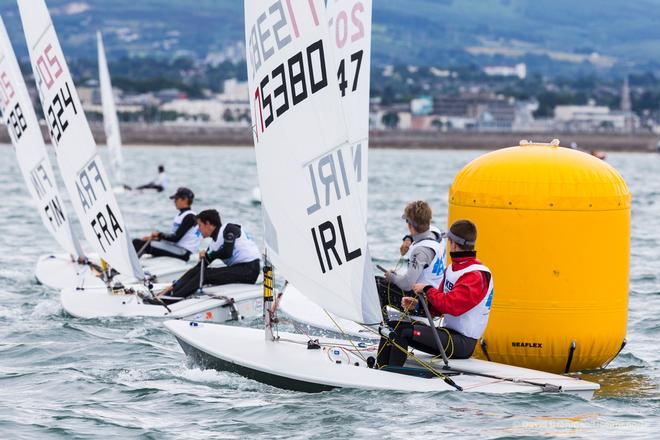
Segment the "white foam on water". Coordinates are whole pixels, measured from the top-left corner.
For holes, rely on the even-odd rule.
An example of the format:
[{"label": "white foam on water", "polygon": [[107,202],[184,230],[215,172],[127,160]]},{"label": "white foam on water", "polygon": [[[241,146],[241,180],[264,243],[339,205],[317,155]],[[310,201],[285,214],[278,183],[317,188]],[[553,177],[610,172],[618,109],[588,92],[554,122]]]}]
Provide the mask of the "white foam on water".
[{"label": "white foam on water", "polygon": [[61,314],[62,310],[61,304],[58,300],[52,299],[46,299],[38,302],[30,315],[30,317],[35,319],[44,318]]}]

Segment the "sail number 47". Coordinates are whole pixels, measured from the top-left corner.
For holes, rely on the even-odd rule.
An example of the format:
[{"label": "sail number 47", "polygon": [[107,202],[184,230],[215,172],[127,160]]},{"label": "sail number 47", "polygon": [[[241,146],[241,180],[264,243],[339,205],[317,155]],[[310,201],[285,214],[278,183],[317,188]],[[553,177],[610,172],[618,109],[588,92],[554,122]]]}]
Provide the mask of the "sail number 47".
[{"label": "sail number 47", "polygon": [[[355,64],[355,70],[351,92],[355,92],[357,90],[359,79],[360,70],[362,63],[363,53],[363,49],[357,52],[352,54],[350,58],[351,63]],[[341,91],[342,97],[346,96],[346,90],[349,86],[348,82],[346,78],[346,60],[342,59],[339,65],[337,75],[339,83],[339,87]]]}]

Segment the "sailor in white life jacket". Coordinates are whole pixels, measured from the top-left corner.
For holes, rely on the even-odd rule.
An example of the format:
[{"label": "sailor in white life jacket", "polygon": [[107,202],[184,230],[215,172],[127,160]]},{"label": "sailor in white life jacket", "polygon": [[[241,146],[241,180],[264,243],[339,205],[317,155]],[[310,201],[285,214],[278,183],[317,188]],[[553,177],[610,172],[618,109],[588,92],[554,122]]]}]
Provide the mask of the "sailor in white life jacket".
[{"label": "sailor in white life jacket", "polygon": [[[434,328],[416,323],[403,323],[393,322],[387,323],[393,328],[398,325],[396,329],[395,345],[388,339],[382,338],[377,362],[379,366],[401,366],[406,362],[408,346],[435,355],[440,354],[432,332],[437,332],[448,357],[459,359],[469,358],[486,327],[493,298],[493,280],[490,270],[477,259],[475,248],[477,233],[476,226],[468,220],[457,220],[446,235],[449,242],[452,264],[447,267],[442,278],[440,288],[423,283],[415,284],[413,289],[417,295],[425,292],[431,314],[435,316],[445,315],[443,327]],[[402,308],[407,309],[417,308],[419,304],[418,298],[404,297],[401,303]]]},{"label": "sailor in white life jacket", "polygon": [[[261,255],[258,247],[249,234],[238,224],[228,223],[223,225],[218,210],[211,209],[200,212],[197,216],[197,222],[198,228],[204,238],[212,237],[213,241],[206,251],[200,252],[200,263],[188,271],[170,287],[159,293],[166,302],[172,302],[172,298],[186,298],[199,290],[201,278],[203,285],[222,285],[235,283],[254,284],[259,276]],[[207,267],[216,259],[221,259],[226,266],[218,267]],[[200,265],[204,264],[203,273]]]},{"label": "sailor in white life jacket", "polygon": [[137,187],[136,189],[139,190],[153,189],[159,192],[165,191],[168,187],[169,181],[168,177],[165,171],[165,167],[162,165],[158,165],[158,175],[156,179],[148,183]]},{"label": "sailor in white life jacket", "polygon": [[167,256],[181,259],[185,261],[189,260],[191,254],[198,251],[202,237],[197,227],[197,222],[195,213],[191,208],[194,198],[194,194],[189,188],[181,187],[177,189],[176,193],[170,196],[179,212],[174,216],[172,228],[170,233],[155,231],[141,239],[134,239],[133,244],[136,250],[140,254],[149,254],[155,257]]},{"label": "sailor in white life jacket", "polygon": [[[380,301],[385,313],[385,306],[398,308],[404,296],[413,296],[413,284],[422,283],[437,287],[444,272],[446,260],[446,244],[440,233],[431,230],[432,211],[428,203],[421,201],[410,202],[406,207],[402,217],[406,222],[410,235],[404,236],[404,243],[400,249],[403,255],[410,252],[406,272],[400,274],[394,271],[386,271],[383,277],[376,278]],[[409,238],[410,246],[405,246]]]}]

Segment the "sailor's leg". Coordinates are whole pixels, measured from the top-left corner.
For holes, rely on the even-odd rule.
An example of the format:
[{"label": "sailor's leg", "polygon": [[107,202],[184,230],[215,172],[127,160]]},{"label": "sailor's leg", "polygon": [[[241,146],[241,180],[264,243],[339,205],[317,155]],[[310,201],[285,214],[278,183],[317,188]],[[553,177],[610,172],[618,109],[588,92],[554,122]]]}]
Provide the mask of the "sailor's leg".
[{"label": "sailor's leg", "polygon": [[[137,239],[133,239],[132,242],[136,252],[139,252],[143,247],[146,243],[146,241],[145,240]],[[145,248],[145,252],[142,253],[148,253]]]},{"label": "sailor's leg", "polygon": [[157,189],[158,186],[159,188],[159,185],[156,185],[152,183],[148,183],[137,187],[136,189],[138,190],[151,189]]},{"label": "sailor's leg", "polygon": [[172,290],[169,296],[183,297],[187,297],[195,293],[199,289],[200,269],[200,264],[198,264],[189,270],[184,274],[175,282]]},{"label": "sailor's leg", "polygon": [[389,327],[395,328],[396,336],[393,341],[382,338],[379,346],[379,350],[377,359],[377,363],[379,367],[389,366],[400,367],[404,365],[406,361],[408,353],[408,346],[412,338],[413,326],[407,323],[401,323],[391,322]]},{"label": "sailor's leg", "polygon": [[260,268],[258,259],[248,263],[242,263],[226,267],[212,268],[207,268],[205,275],[205,284],[216,285],[221,285],[237,283],[253,284],[258,277]]},{"label": "sailor's leg", "polygon": [[428,326],[422,325],[414,325],[412,333],[412,337],[409,343],[411,347],[433,355],[441,355],[432,332],[437,332],[446,354],[448,358],[461,359],[465,359],[470,357],[476,345],[476,340],[463,335],[450,329],[442,328],[434,329]]}]

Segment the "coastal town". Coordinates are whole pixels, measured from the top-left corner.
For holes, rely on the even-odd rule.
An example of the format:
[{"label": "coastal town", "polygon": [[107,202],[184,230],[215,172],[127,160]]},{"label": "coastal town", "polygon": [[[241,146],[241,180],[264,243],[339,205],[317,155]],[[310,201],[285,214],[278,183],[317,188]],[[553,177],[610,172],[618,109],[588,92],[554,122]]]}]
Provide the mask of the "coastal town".
[{"label": "coastal town", "polygon": [[[660,129],[660,81],[651,75],[635,75],[604,79],[585,77],[569,81],[564,78],[531,74],[525,62],[513,65],[471,66],[453,69],[433,67],[387,65],[373,69],[370,122],[374,146],[389,146],[388,141],[399,140],[405,145],[421,147],[462,147],[487,148],[506,145],[508,140],[527,135],[543,138],[562,137],[569,146],[588,144],[587,148],[634,150],[655,150]],[[163,135],[169,138],[181,136],[180,143],[211,145],[249,145],[251,141],[248,91],[240,45],[198,60],[187,59],[162,62],[162,68],[151,82],[138,84],[127,75],[116,75],[114,91],[120,120],[129,143],[158,143]],[[83,106],[93,126],[102,120],[101,98],[97,82],[91,72],[95,66],[82,64],[77,73],[83,78],[79,91]],[[137,71],[144,60],[120,60],[115,68],[125,70],[131,62]],[[99,139],[103,127],[98,127]]]}]

